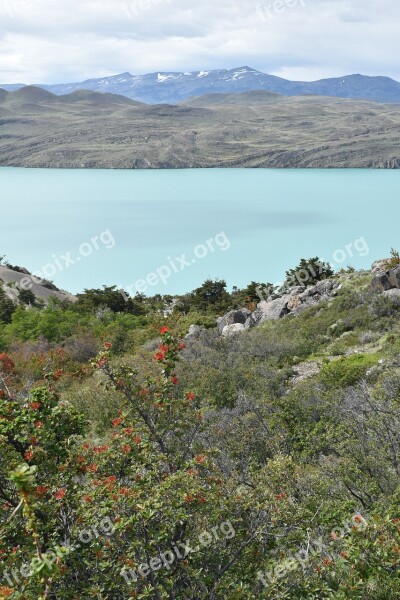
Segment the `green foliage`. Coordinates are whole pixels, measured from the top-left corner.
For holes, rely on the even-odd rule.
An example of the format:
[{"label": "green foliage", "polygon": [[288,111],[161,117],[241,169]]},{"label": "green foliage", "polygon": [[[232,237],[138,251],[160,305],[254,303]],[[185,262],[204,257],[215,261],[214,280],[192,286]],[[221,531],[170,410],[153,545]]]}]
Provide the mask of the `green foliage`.
[{"label": "green foliage", "polygon": [[27,289],[21,289],[19,293],[19,299],[21,303],[27,305],[31,305],[33,306],[36,302],[36,297],[34,293],[31,290]]},{"label": "green foliage", "polygon": [[[225,297],[223,286],[208,298],[202,289],[198,310],[164,316],[164,298],[141,299],[147,316],[112,310],[91,293],[77,306],[55,302],[42,309],[17,307],[9,324],[0,325],[0,340],[11,349],[0,357],[0,597],[18,600],[139,599],[171,600],[282,599],[396,600],[399,596],[399,539],[400,371],[398,358],[400,327],[397,314],[370,310],[378,296],[366,290],[367,278],[358,274],[342,274],[344,287],[332,301],[308,309],[296,317],[267,323],[232,338],[222,338],[212,326]],[[203,324],[205,328],[179,343],[191,323]],[[359,354],[361,344],[381,348],[378,354]],[[178,556],[174,550],[187,544],[197,551]],[[358,352],[328,363],[334,352]],[[173,551],[172,565],[162,565],[162,557]],[[22,566],[28,565],[28,576],[21,576]],[[104,346],[89,365],[84,363]],[[238,289],[229,298],[233,306]],[[365,375],[374,366],[374,377]],[[318,368],[306,373],[312,363]]]},{"label": "green foliage", "polygon": [[321,379],[326,385],[333,386],[350,386],[355,384],[365,376],[367,370],[376,365],[379,359],[379,356],[375,354],[356,354],[349,357],[342,357],[325,365],[321,372]]},{"label": "green foliage", "polygon": [[400,253],[396,250],[393,248],[391,248],[391,253],[390,251],[391,256],[386,265],[386,268],[389,270],[394,269],[400,265]]},{"label": "green foliage", "polygon": [[191,309],[202,311],[207,311],[211,309],[218,312],[226,310],[231,306],[231,298],[226,289],[226,282],[222,280],[209,280],[211,279],[205,281],[202,285],[191,293],[189,298]]},{"label": "green foliage", "polygon": [[334,275],[334,272],[329,264],[316,257],[308,259],[301,259],[299,265],[293,269],[287,270],[286,275],[285,285],[288,286],[304,285],[306,286],[313,285],[320,281],[328,278]]},{"label": "green foliage", "polygon": [[0,323],[10,323],[13,314],[16,308],[14,304],[6,295],[0,284]]},{"label": "green foliage", "polygon": [[99,309],[108,309],[115,313],[129,313],[137,315],[143,315],[144,313],[143,306],[140,298],[137,300],[129,298],[126,294],[118,290],[116,286],[104,286],[103,289],[85,289],[83,293],[78,294],[78,301],[76,305],[77,308],[89,312],[93,312]]}]

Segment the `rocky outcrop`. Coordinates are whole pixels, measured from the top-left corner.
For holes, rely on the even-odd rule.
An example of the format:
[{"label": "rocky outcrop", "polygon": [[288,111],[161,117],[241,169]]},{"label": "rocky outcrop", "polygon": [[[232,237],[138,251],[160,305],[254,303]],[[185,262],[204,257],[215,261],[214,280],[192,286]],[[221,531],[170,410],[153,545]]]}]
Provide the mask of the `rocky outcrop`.
[{"label": "rocky outcrop", "polygon": [[7,297],[14,302],[18,302],[19,298],[19,294],[21,290],[28,290],[32,291],[36,298],[46,303],[52,298],[56,298],[62,301],[76,302],[77,298],[75,295],[62,291],[49,282],[38,278],[31,274],[26,269],[18,268],[9,268],[5,266],[0,266],[0,284]]},{"label": "rocky outcrop", "polygon": [[[383,292],[394,289],[400,289],[400,265],[395,268],[384,271],[381,264],[381,268],[377,268],[373,269],[374,276],[371,285],[371,289],[376,292]],[[373,266],[376,264],[375,262]]]},{"label": "rocky outcrop", "polygon": [[253,313],[246,309],[234,310],[219,318],[217,322],[218,329],[225,338],[235,334],[270,320],[278,320],[288,315],[292,315],[296,316],[309,307],[331,298],[335,295],[340,286],[337,281],[331,280],[324,280],[310,287],[297,286],[289,289],[283,294],[273,294],[266,300],[260,302]]},{"label": "rocky outcrop", "polygon": [[220,332],[223,333],[224,329],[229,326],[236,324],[242,324],[244,328],[246,322],[249,318],[251,316],[251,312],[247,309],[243,309],[235,310],[229,312],[222,317],[218,318],[217,322],[217,326]]},{"label": "rocky outcrop", "polygon": [[205,329],[203,326],[200,326],[195,324],[191,324],[185,337],[186,339],[197,336]]},{"label": "rocky outcrop", "polygon": [[400,299],[400,289],[398,288],[392,288],[394,289],[387,290],[383,292],[383,296],[384,296],[392,300],[395,300]]},{"label": "rocky outcrop", "polygon": [[222,336],[225,337],[230,337],[238,333],[245,331],[245,325],[240,323],[233,323],[235,324],[228,325],[223,328],[222,332]]}]

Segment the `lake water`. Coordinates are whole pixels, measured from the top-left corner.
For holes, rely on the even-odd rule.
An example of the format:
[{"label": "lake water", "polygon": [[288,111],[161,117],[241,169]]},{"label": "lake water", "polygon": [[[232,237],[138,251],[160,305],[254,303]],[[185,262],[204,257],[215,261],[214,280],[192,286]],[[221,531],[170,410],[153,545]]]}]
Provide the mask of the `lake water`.
[{"label": "lake water", "polygon": [[139,171],[86,170],[33,170],[0,168],[0,255],[5,254],[10,262],[47,275],[59,286],[73,292],[106,284],[114,284],[147,293],[181,293],[197,287],[208,277],[226,279],[229,286],[244,286],[252,280],[275,283],[282,280],[285,270],[296,265],[301,257],[320,256],[338,268],[350,264],[358,268],[368,268],[373,260],[387,256],[392,246],[400,248],[399,222],[400,212],[400,172],[364,170],[261,170],[222,169]]}]

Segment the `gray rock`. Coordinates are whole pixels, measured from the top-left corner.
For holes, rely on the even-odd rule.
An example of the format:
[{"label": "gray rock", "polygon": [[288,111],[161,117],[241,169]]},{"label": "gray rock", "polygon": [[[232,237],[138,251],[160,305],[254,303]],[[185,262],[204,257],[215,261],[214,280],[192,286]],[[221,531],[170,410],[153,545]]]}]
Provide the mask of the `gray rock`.
[{"label": "gray rock", "polygon": [[225,315],[217,320],[217,326],[221,334],[225,327],[235,324],[240,324],[244,325],[247,319],[250,317],[251,313],[248,309],[241,309],[237,310],[233,310],[229,312]]},{"label": "gray rock", "polygon": [[395,300],[400,299],[400,289],[398,288],[392,288],[394,289],[387,290],[383,292],[383,296],[384,296],[393,300]]},{"label": "gray rock", "polygon": [[327,295],[331,293],[335,286],[335,282],[332,280],[327,279],[319,282],[314,286],[315,293],[322,295]]},{"label": "gray rock", "polygon": [[259,324],[267,320],[277,320],[281,318],[289,313],[288,304],[291,298],[288,294],[281,297],[268,302],[264,301],[260,302],[256,310],[253,314],[253,317],[256,323]]},{"label": "gray rock", "polygon": [[377,292],[381,292],[389,290],[393,287],[389,279],[388,273],[380,270],[376,272],[373,279],[371,283],[371,289]]},{"label": "gray rock", "polygon": [[226,325],[222,331],[222,336],[225,337],[230,337],[238,333],[245,331],[245,325],[241,323],[233,323],[235,324]]},{"label": "gray rock", "polygon": [[204,327],[198,325],[192,324],[189,327],[187,335],[184,337],[186,338],[197,335],[202,331],[204,330]]},{"label": "gray rock", "polygon": [[296,286],[289,289],[288,292],[291,296],[298,295],[306,291],[307,288],[304,286]]},{"label": "gray rock", "polygon": [[393,288],[400,288],[400,266],[399,266],[394,269],[390,270],[388,273],[389,282]]},{"label": "gray rock", "polygon": [[378,259],[380,260],[376,260],[372,265],[372,273],[374,274],[378,272],[379,271],[386,271],[386,266],[390,260],[391,259]]}]

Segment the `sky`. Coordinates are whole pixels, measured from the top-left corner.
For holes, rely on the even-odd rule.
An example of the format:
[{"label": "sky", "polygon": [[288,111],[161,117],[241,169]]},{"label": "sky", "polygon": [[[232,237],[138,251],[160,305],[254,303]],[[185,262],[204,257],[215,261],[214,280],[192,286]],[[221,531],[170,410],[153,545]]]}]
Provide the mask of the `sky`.
[{"label": "sky", "polygon": [[218,68],[232,68],[246,65],[264,72],[295,80],[312,80],[349,74],[385,75],[400,81],[399,45],[400,1],[394,0],[0,0],[0,83],[58,83],[111,75],[127,71],[136,74],[158,71],[188,71]]}]

